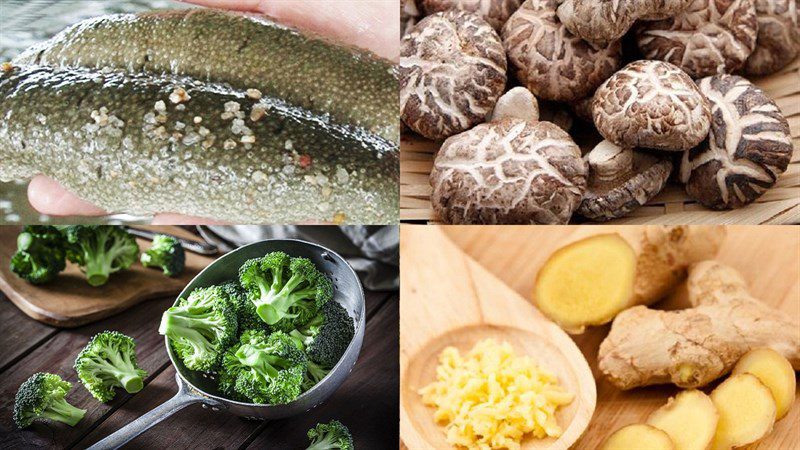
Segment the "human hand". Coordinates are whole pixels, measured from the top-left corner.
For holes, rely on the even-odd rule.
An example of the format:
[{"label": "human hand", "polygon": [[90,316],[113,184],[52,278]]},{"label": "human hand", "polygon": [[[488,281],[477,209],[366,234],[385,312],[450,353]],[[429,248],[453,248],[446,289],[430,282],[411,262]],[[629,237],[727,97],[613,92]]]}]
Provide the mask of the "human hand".
[{"label": "human hand", "polygon": [[[178,0],[202,6],[265,14],[284,24],[331,38],[339,42],[370,50],[379,56],[395,61],[399,60],[399,9],[395,0],[341,0],[333,2],[302,0]],[[29,202],[40,213],[53,216],[102,216],[107,212],[79,198],[65,189],[57,182],[45,176],[40,175],[33,178],[28,187]],[[165,213],[154,216],[152,224],[212,224],[217,222],[208,219]]]}]

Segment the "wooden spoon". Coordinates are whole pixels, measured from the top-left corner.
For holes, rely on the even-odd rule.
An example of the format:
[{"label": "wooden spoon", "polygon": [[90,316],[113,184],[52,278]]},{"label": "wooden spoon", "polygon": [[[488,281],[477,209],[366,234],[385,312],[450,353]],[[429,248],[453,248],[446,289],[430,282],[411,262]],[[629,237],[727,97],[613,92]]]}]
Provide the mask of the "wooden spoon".
[{"label": "wooden spoon", "polygon": [[473,260],[451,242],[437,226],[402,225],[401,230],[401,324],[400,386],[401,406],[400,430],[402,443],[409,449],[445,448],[452,447],[446,442],[444,427],[433,421],[433,408],[423,404],[417,391],[434,380],[438,356],[445,347],[454,346],[463,352],[468,350],[478,341],[487,338],[509,341],[518,354],[530,355],[538,364],[556,374],[566,390],[575,394],[575,401],[557,412],[557,420],[564,431],[561,437],[543,439],[527,438],[522,441],[522,449],[566,449],[578,439],[589,423],[596,404],[596,387],[589,365],[576,345],[563,330],[543,316],[535,307]]}]

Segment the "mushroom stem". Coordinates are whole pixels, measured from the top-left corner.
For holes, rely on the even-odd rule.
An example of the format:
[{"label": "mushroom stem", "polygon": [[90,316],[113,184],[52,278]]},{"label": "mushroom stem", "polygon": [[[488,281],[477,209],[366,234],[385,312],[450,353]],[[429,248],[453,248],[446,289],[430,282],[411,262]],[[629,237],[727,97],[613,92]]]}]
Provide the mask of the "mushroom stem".
[{"label": "mushroom stem", "polygon": [[590,169],[590,184],[604,184],[626,179],[632,175],[634,164],[633,159],[634,153],[633,149],[621,147],[607,140],[603,140],[592,149],[585,157]]}]

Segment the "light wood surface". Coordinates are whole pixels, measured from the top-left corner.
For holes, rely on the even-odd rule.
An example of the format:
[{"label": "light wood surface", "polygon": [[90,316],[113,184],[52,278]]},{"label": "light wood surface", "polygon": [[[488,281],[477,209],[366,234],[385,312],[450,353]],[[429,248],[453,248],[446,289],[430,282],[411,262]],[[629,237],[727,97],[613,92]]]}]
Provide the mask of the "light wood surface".
[{"label": "light wood surface", "polygon": [[582,434],[594,410],[596,395],[594,382],[589,366],[572,340],[557,326],[545,318],[530,304],[451,243],[437,227],[423,226],[403,226],[401,230],[401,283],[400,416],[400,430],[402,442],[410,449],[448,448],[443,426],[435,424],[432,417],[434,409],[424,405],[417,391],[434,380],[438,355],[447,346],[454,346],[463,352],[469,349],[478,341],[488,337],[509,341],[518,353],[531,356],[541,365],[556,374],[566,390],[576,394],[575,401],[557,412],[557,420],[565,431],[559,439],[527,439],[523,441],[523,449],[566,449]]},{"label": "light wood surface", "polygon": [[[766,77],[754,78],[753,82],[773,98],[788,120],[795,150],[788,169],[779,179],[776,185],[752,204],[744,208],[730,211],[710,211],[687,197],[682,186],[672,180],[659,195],[627,217],[613,221],[618,224],[642,224],[649,223],[672,224],[734,223],[747,224],[777,224],[800,223],[800,58],[779,72]],[[419,220],[435,223],[439,221],[431,209],[429,175],[432,168],[433,158],[441,143],[427,140],[409,132],[403,135],[401,142],[401,192],[400,217],[402,221]],[[589,139],[581,139],[579,143],[584,151],[588,151],[600,138],[590,125],[576,120],[570,134],[587,135]]]},{"label": "light wood surface", "polygon": [[[148,299],[178,294],[191,279],[211,262],[212,258],[187,252],[186,269],[180,277],[168,278],[159,270],[145,268],[137,262],[129,269],[111,275],[107,284],[99,287],[90,286],[77,265],[68,262],[66,269],[52,282],[45,285],[35,286],[16,276],[9,268],[9,261],[16,249],[16,239],[22,227],[6,226],[0,228],[0,288],[13,303],[31,318],[56,327],[75,327],[116,314]],[[191,239],[198,239],[194,235],[177,227],[160,227],[157,231]],[[142,252],[150,247],[150,241],[137,239]]]},{"label": "light wood surface", "polygon": [[[800,321],[800,227],[737,226],[730,227],[717,259],[734,267],[741,272],[749,284],[751,292],[759,299],[778,308]],[[502,227],[450,226],[441,228],[451,240],[520,295],[529,298],[538,269],[550,252],[579,227]],[[625,425],[642,421],[670,397],[678,392],[677,388],[665,386],[636,389],[626,392],[619,391],[598,376],[597,381],[597,407],[589,427],[574,449],[594,449],[612,431]],[[800,449],[800,394],[788,416],[775,424],[774,432],[749,449]],[[573,337],[597,376],[596,355],[600,343],[608,331],[608,326],[589,329],[585,334]],[[677,291],[672,297],[654,306],[668,309],[679,306],[682,302],[682,291]],[[430,324],[426,324],[413,327],[413,333],[418,333]],[[430,258],[443,259],[449,257],[444,253]],[[403,261],[409,255],[403,252]],[[403,280],[406,286],[405,272]]]}]

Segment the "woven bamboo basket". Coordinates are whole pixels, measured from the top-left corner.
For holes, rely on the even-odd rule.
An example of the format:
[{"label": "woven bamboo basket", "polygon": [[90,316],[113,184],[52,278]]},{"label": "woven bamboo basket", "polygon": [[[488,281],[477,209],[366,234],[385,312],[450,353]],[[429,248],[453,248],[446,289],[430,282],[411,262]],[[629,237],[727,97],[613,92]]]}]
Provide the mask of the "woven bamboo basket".
[{"label": "woven bamboo basket", "polygon": [[[728,211],[711,211],[689,198],[680,184],[671,182],[658,196],[628,216],[611,222],[619,224],[641,224],[648,223],[671,224],[706,224],[711,223],[734,224],[800,224],[800,57],[779,73],[751,80],[773,98],[789,122],[794,150],[790,165],[775,186],[747,207]],[[410,133],[403,136],[401,142],[401,221],[440,222],[431,209],[429,175],[432,168],[433,158],[441,143],[430,141]]]}]

